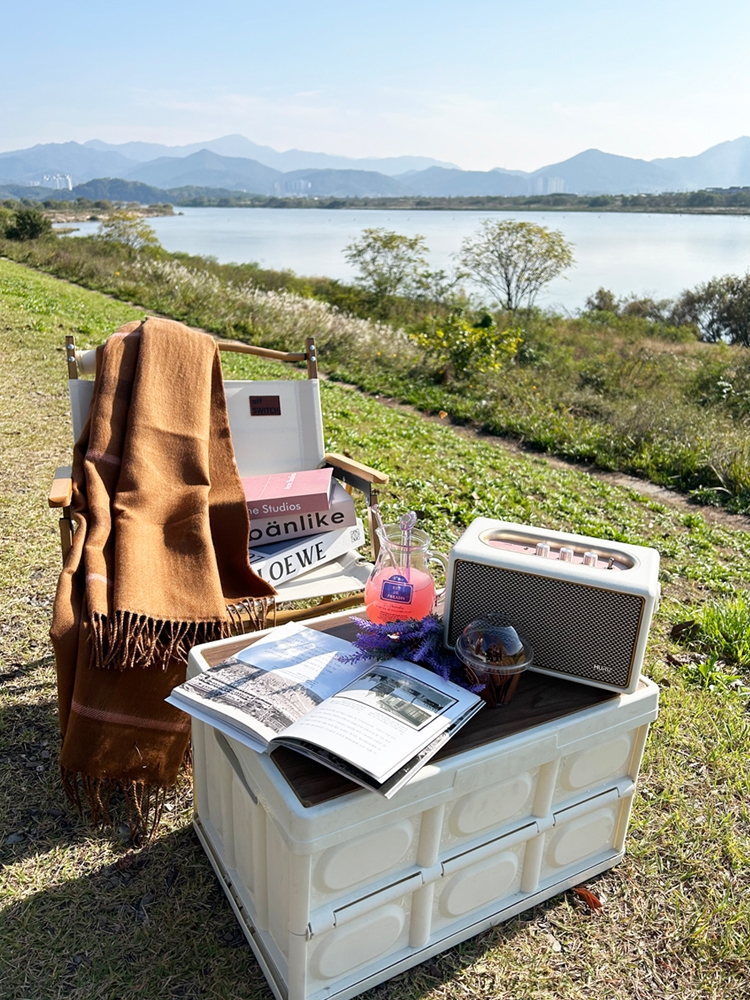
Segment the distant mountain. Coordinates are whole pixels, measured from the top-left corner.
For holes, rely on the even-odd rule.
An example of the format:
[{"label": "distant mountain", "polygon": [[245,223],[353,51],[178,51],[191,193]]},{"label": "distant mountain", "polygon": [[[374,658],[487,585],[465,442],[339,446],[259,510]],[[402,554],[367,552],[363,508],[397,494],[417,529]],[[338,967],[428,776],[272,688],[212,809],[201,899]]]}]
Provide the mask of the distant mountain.
[{"label": "distant mountain", "polygon": [[413,156],[356,158],[292,149],[280,153],[269,146],[259,145],[240,135],[229,135],[213,140],[180,146],[171,146],[141,142],[133,142],[121,144],[108,144],[98,140],[91,140],[83,144],[89,149],[116,152],[134,161],[145,162],[160,157],[185,157],[204,149],[226,157],[248,158],[282,172],[288,172],[307,169],[348,169],[374,171],[390,176],[435,166],[458,169],[455,164],[439,161],[429,157]]},{"label": "distant mountain", "polygon": [[303,194],[312,197],[378,197],[407,195],[410,191],[396,179],[374,171],[352,170],[318,169],[320,170],[302,170],[282,174],[273,193],[286,195]]},{"label": "distant mountain", "polygon": [[218,187],[245,191],[256,194],[276,194],[275,184],[285,175],[254,160],[237,157],[225,157],[203,149],[183,158],[163,157],[132,167],[125,175],[127,179],[137,180],[156,187],[169,188],[190,185]]},{"label": "distant mountain", "polygon": [[[528,175],[529,194],[550,193],[556,188],[565,192],[581,194],[631,194],[673,190],[673,181],[668,172],[661,167],[647,161],[609,154],[595,149],[590,149],[576,155],[565,161],[542,168]],[[554,179],[562,184],[550,183]]]},{"label": "distant mountain", "polygon": [[124,180],[119,178],[98,178],[76,186],[71,191],[59,190],[45,197],[55,200],[74,200],[80,197],[87,198],[92,201],[105,200],[120,202],[137,202],[144,205],[172,202],[168,192],[159,188],[147,185],[141,182]]},{"label": "distant mountain", "polygon": [[0,180],[0,197],[4,197],[4,191],[9,191],[12,197],[30,197],[37,200],[64,201],[86,198],[92,201],[107,200],[115,202],[137,202],[143,205],[166,203],[182,205],[195,198],[219,199],[237,197],[237,191],[227,189],[197,186],[185,186],[173,189],[161,189],[140,182],[123,180],[118,178],[99,178],[76,186],[71,190],[52,190],[35,187],[30,188],[17,185],[4,185]]},{"label": "distant mountain", "polygon": [[189,185],[229,189],[264,195],[300,195],[304,196],[369,197],[408,194],[408,190],[397,180],[376,172],[357,170],[304,170],[282,173],[250,159],[221,156],[205,149],[182,158],[162,157],[150,162],[140,164],[129,172],[128,178],[161,188],[175,188]]},{"label": "distant mountain", "polygon": [[676,190],[698,190],[708,187],[722,187],[747,186],[750,182],[750,138],[746,136],[716,145],[693,157],[666,158],[652,161],[668,173]]},{"label": "distant mountain", "polygon": [[37,184],[49,188],[66,188],[103,177],[120,178],[161,189],[189,186],[217,188],[263,195],[289,195],[355,197],[413,195],[434,197],[549,194],[557,192],[580,194],[627,194],[693,190],[709,187],[750,186],[750,138],[744,137],[717,145],[696,156],[647,161],[589,149],[566,160],[531,172],[503,170],[467,171],[426,158],[408,157],[357,160],[295,150],[280,153],[239,136],[226,136],[208,143],[174,147],[145,143],[127,143],[115,146],[92,140],[84,145],[75,142],[37,145],[29,149],[0,153],[0,177],[9,183]]},{"label": "distant mountain", "polygon": [[[0,176],[9,180],[39,183],[58,176],[70,175],[73,183],[99,176],[122,176],[135,165],[133,161],[117,152],[89,149],[75,142],[40,144],[25,150],[0,153]],[[56,186],[53,182],[50,187]]]},{"label": "distant mountain", "polygon": [[427,170],[405,174],[397,178],[405,188],[407,193],[433,197],[506,195],[504,196],[524,195],[528,193],[528,175],[495,170],[484,172],[432,167]]},{"label": "distant mountain", "polygon": [[0,200],[12,200],[23,199],[35,201],[42,201],[50,197],[58,196],[64,196],[71,197],[71,191],[67,190],[58,190],[40,186],[30,186],[27,184],[19,184],[12,181],[0,178]]}]

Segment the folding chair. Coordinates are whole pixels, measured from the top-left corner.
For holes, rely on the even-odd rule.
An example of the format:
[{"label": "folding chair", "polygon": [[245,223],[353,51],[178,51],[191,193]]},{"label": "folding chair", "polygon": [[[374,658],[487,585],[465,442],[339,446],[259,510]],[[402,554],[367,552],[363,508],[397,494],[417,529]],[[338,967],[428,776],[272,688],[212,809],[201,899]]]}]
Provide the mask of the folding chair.
[{"label": "folding chair", "polygon": [[[224,383],[230,427],[237,465],[241,476],[306,470],[330,466],[334,475],[350,493],[355,489],[363,494],[369,508],[376,500],[374,488],[388,484],[388,476],[341,455],[325,452],[315,338],[307,338],[305,352],[284,352],[231,341],[218,341],[219,351],[249,354],[286,363],[307,362],[307,380],[229,380]],[[362,604],[364,586],[372,566],[357,550],[353,550],[278,587],[276,623],[308,618]],[[69,336],[65,338],[73,438],[77,440],[84,426],[93,395],[94,379],[79,377],[95,374],[95,350],[81,351],[76,348],[74,338]],[[72,491],[71,467],[61,467],[56,472],[49,495],[49,506],[62,511],[59,523],[63,560],[71,547],[73,527],[70,508]],[[271,402],[260,415],[251,413],[250,397],[268,397]],[[317,601],[313,607],[283,609],[284,604]],[[370,524],[370,537],[375,557],[376,536]],[[259,437],[266,443],[263,449],[256,448]]]}]

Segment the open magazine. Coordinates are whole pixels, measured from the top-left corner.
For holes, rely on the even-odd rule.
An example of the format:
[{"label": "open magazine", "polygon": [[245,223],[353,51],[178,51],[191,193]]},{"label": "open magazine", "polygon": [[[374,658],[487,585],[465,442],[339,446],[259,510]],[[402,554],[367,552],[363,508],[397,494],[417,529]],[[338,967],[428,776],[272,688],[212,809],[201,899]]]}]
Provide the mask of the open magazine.
[{"label": "open magazine", "polygon": [[354,651],[352,643],[293,622],[272,631],[227,660],[203,671],[174,689],[166,701],[259,752],[269,752],[282,744],[317,760],[363,786],[390,797],[410,779],[484,703],[480,697],[412,663],[394,659],[365,666],[344,661],[342,657]]}]

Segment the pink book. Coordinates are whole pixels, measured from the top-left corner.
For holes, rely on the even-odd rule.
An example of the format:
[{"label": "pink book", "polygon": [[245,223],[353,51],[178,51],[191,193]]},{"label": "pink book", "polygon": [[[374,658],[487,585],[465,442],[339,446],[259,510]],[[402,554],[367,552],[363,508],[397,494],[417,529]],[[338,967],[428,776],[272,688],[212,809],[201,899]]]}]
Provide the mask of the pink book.
[{"label": "pink book", "polygon": [[250,517],[265,518],[284,515],[312,513],[329,510],[331,495],[333,489],[332,468],[328,468],[241,478]]}]

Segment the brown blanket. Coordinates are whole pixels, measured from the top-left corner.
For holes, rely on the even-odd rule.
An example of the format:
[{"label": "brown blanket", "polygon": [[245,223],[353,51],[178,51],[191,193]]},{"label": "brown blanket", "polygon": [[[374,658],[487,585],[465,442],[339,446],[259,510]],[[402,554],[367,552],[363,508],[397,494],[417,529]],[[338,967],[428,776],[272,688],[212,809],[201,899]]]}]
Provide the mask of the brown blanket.
[{"label": "brown blanket", "polygon": [[172,321],[149,319],[122,327],[99,349],[96,382],[90,416],[74,452],[72,513],[76,526],[72,548],[58,582],[51,633],[57,663],[59,711],[63,742],[60,761],[66,792],[80,807],[82,791],[90,804],[94,822],[109,822],[108,801],[115,788],[124,790],[134,835],[150,835],[159,819],[165,791],[174,783],[189,742],[189,718],[163,701],[173,687],[184,680],[187,654],[192,645],[229,635],[236,607],[245,606],[262,625],[273,589],[248,566],[248,514],[231,444],[218,351],[213,339]]}]

